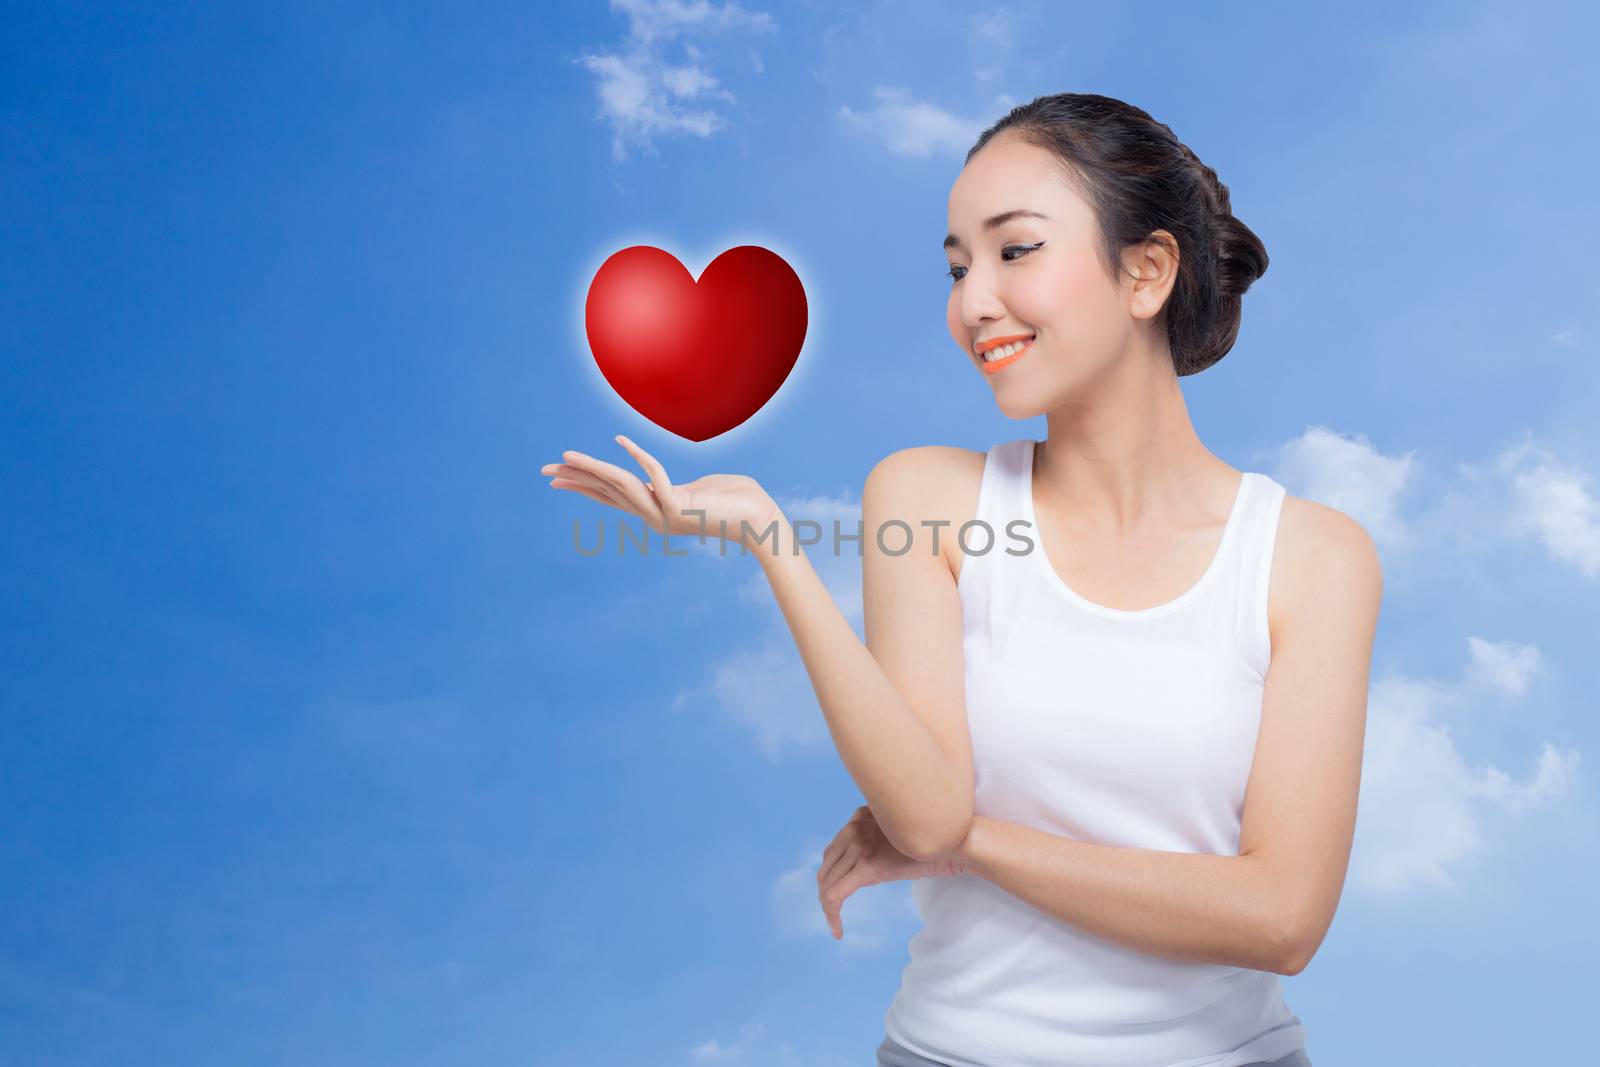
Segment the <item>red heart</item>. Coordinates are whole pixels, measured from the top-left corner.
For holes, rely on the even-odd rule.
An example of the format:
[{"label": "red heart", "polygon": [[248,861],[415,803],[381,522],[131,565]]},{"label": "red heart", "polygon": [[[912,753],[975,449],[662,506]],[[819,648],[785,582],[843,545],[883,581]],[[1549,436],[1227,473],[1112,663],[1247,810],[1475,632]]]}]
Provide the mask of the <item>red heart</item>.
[{"label": "red heart", "polygon": [[605,261],[592,280],[586,300],[586,334],[596,362],[607,382],[629,406],[653,423],[689,440],[704,441],[738,426],[759,411],[784,383],[798,358],[807,330],[807,303],[801,280],[784,259],[763,247],[745,245],[725,250],[705,268],[698,283],[674,255],[653,246],[633,246],[616,252]]}]

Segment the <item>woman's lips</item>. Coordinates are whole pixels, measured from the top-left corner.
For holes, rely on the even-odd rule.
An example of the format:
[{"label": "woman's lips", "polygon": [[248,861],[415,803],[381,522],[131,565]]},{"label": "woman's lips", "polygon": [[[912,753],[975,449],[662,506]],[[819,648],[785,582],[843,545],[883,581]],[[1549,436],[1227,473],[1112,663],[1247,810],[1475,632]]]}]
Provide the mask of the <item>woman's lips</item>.
[{"label": "woman's lips", "polygon": [[983,361],[981,365],[985,374],[995,374],[1020,359],[1030,351],[1034,340],[1030,339],[1024,343],[1022,348],[1010,355],[1001,359],[992,361]]}]

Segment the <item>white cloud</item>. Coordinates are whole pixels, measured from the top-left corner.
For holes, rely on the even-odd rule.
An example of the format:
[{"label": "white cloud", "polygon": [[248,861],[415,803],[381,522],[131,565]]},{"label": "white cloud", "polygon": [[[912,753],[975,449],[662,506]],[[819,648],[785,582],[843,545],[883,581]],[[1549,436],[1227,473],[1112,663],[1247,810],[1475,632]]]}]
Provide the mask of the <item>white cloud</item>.
[{"label": "white cloud", "polygon": [[709,92],[717,86],[716,80],[703,70],[695,67],[665,68],[661,75],[663,84],[675,97],[689,98]]},{"label": "white cloud", "polygon": [[744,29],[767,30],[773,27],[772,18],[765,13],[748,10],[735,3],[718,4],[700,0],[612,0],[611,7],[628,15],[630,40],[640,45],[647,46],[659,44],[691,32],[712,33]]},{"label": "white cloud", "polygon": [[812,750],[825,745],[829,735],[803,663],[787,632],[761,640],[757,645],[728,654],[709,668],[710,678],[705,684],[680,691],[671,703],[674,710],[702,705],[701,697],[709,699],[732,725],[750,734],[761,754],[774,763],[789,749]]},{"label": "white cloud", "polygon": [[1574,568],[1587,579],[1600,578],[1600,501],[1590,489],[1591,475],[1535,444],[1530,435],[1503,449],[1484,465],[1461,463],[1435,503],[1406,515],[1402,508],[1418,481],[1423,466],[1413,453],[1384,455],[1363,435],[1346,435],[1315,425],[1280,448],[1276,477],[1295,494],[1336,508],[1358,521],[1383,548],[1435,551],[1448,546],[1486,551],[1521,540],[1538,544],[1554,562]]},{"label": "white cloud", "polygon": [[1524,695],[1530,677],[1536,673],[1540,664],[1539,651],[1534,646],[1509,643],[1494,643],[1475,636],[1469,636],[1468,641],[1472,656],[1470,671],[1476,681],[1494,688],[1509,696]]},{"label": "white cloud", "polygon": [[983,42],[985,47],[1008,48],[1012,42],[1012,29],[1009,14],[1003,10],[998,10],[974,20],[974,35]]},{"label": "white cloud", "polygon": [[936,155],[963,157],[991,120],[959,117],[933,104],[916,100],[906,90],[893,87],[877,87],[872,92],[877,101],[870,110],[859,112],[842,105],[839,114],[846,124],[879,141],[892,153],[915,158],[924,158]]},{"label": "white cloud", "polygon": [[[751,573],[737,589],[740,600],[765,608],[765,619],[756,641],[726,653],[708,667],[709,681],[679,692],[671,703],[674,709],[711,702],[732,725],[751,734],[760,753],[775,763],[789,750],[822,750],[830,744],[830,733],[805,667],[764,572],[751,560]],[[856,542],[842,540],[857,533],[861,522],[859,502],[824,496],[778,498],[784,513],[802,536],[820,538],[803,549],[840,612],[861,637],[864,632],[862,624],[861,560]],[[715,547],[690,544],[697,552],[714,553]],[[814,522],[817,526],[800,528],[803,522]],[[841,541],[835,553],[835,530]]]},{"label": "white cloud", "polygon": [[[802,538],[814,542],[803,546],[808,558],[843,615],[862,635],[862,559],[865,535],[859,500],[853,502],[840,497],[815,496],[811,497],[780,497],[777,501]],[[772,621],[782,625],[783,619],[764,573],[757,570],[739,587],[738,596],[745,602],[762,604],[772,608]],[[863,541],[846,540],[862,535]]]},{"label": "white cloud", "polygon": [[1563,793],[1582,760],[1577,750],[1558,748],[1549,742],[1544,742],[1533,779],[1523,783],[1516,782],[1497,768],[1487,767],[1475,783],[1476,795],[1499,805],[1515,815],[1540,805],[1545,799]]},{"label": "white cloud", "polygon": [[[1454,887],[1453,869],[1479,860],[1489,847],[1479,821],[1486,804],[1517,815],[1564,791],[1579,763],[1579,753],[1545,742],[1528,777],[1520,779],[1493,764],[1475,764],[1457,751],[1447,713],[1471,704],[1525,697],[1543,662],[1536,646],[1467,636],[1469,660],[1458,681],[1443,683],[1389,672],[1371,687],[1356,838],[1352,852],[1350,882],[1371,892],[1390,893],[1420,886]],[[1487,548],[1530,536],[1542,542],[1555,561],[1575,564],[1590,577],[1600,565],[1600,524],[1594,499],[1584,490],[1582,475],[1525,442],[1504,450],[1485,469],[1463,464],[1434,507],[1406,510],[1422,467],[1413,454],[1385,455],[1362,435],[1344,435],[1316,425],[1282,447],[1277,475],[1294,494],[1334,507],[1357,519],[1381,545],[1437,552],[1449,546]]]},{"label": "white cloud", "polygon": [[1600,503],[1588,487],[1589,475],[1560,461],[1553,455],[1526,440],[1507,450],[1496,460],[1495,469],[1509,482],[1511,499],[1510,517],[1512,533],[1537,540],[1554,560],[1573,566],[1589,579],[1600,577]]},{"label": "white cloud", "polygon": [[[628,34],[624,47],[616,52],[584,52],[576,61],[596,76],[601,117],[610,123],[613,132],[612,151],[614,160],[626,159],[630,145],[653,151],[653,139],[659,135],[686,134],[706,139],[726,126],[726,120],[708,104],[718,101],[731,104],[735,98],[706,67],[702,50],[687,40],[682,48],[687,62],[671,63],[663,53],[672,42],[691,36],[706,38],[737,31],[772,32],[776,26],[769,15],[730,4],[713,4],[703,0],[612,0],[612,8],[628,17]],[[758,74],[761,68],[758,56],[754,65]]]},{"label": "white cloud", "polygon": [[1316,425],[1282,447],[1277,477],[1296,494],[1340,510],[1360,523],[1378,544],[1401,545],[1408,541],[1407,527],[1399,515],[1400,502],[1421,469],[1412,452],[1398,457],[1381,454],[1364,435],[1348,436]]},{"label": "white cloud", "polygon": [[[758,1022],[750,1022],[741,1027],[739,1038],[733,1044],[723,1045],[720,1040],[713,1038],[691,1049],[689,1058],[695,1063],[734,1061],[744,1061],[751,1052],[759,1052],[758,1046],[763,1043],[766,1033],[765,1024]],[[786,1059],[792,1054],[792,1049],[786,1043],[778,1048]]]},{"label": "white cloud", "polygon": [[1371,688],[1357,824],[1349,875],[1350,884],[1374,893],[1392,893],[1420,887],[1455,888],[1452,868],[1479,860],[1488,846],[1478,821],[1482,803],[1519,815],[1562,792],[1579,764],[1579,752],[1544,743],[1531,777],[1520,781],[1491,763],[1476,767],[1457,750],[1443,713],[1477,699],[1521,694],[1538,652],[1526,646],[1496,646],[1469,638],[1473,662],[1455,684],[1415,679],[1391,672]]},{"label": "white cloud", "polygon": [[739,1054],[736,1048],[722,1046],[718,1040],[714,1038],[691,1049],[690,1058],[696,1062],[708,1062],[734,1058]]}]

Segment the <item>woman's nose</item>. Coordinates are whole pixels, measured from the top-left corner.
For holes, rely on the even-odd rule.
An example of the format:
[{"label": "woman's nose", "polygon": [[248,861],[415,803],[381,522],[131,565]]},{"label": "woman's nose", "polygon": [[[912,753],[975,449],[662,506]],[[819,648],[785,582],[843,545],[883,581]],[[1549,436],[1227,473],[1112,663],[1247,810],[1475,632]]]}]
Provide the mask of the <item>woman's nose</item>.
[{"label": "woman's nose", "polygon": [[987,320],[1003,317],[1004,307],[995,291],[990,276],[970,270],[961,280],[961,291],[958,298],[961,320],[970,329],[977,330]]}]

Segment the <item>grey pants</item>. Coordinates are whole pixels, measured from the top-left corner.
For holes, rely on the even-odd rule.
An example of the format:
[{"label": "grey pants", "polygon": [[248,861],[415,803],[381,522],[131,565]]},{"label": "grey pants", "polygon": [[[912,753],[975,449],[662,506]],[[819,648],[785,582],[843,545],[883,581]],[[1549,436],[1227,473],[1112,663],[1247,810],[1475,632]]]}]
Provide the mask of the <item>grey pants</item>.
[{"label": "grey pants", "polygon": [[[927,1059],[897,1043],[886,1034],[884,1040],[877,1050],[877,1067],[948,1067],[934,1060]],[[1273,1061],[1257,1061],[1242,1067],[1313,1067],[1305,1050],[1301,1048]]]}]

